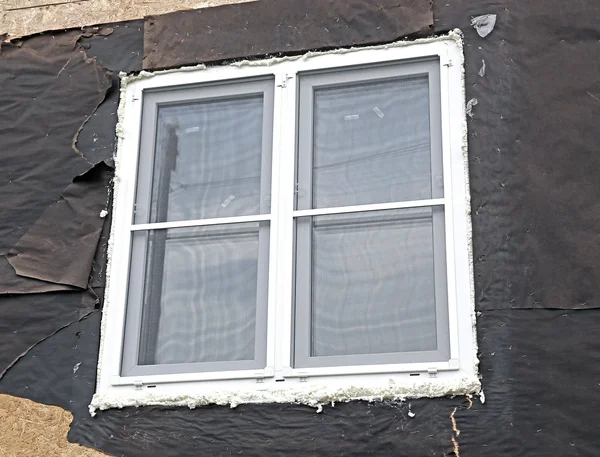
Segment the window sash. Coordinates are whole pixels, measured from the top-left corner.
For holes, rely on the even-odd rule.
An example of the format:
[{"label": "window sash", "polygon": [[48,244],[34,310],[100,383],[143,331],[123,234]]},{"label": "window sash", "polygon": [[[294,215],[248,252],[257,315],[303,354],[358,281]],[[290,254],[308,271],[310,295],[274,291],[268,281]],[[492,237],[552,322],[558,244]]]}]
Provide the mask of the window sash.
[{"label": "window sash", "polygon": [[[269,265],[270,199],[272,182],[271,171],[274,121],[273,117],[274,77],[267,76],[250,80],[231,80],[224,82],[170,90],[150,91],[144,94],[140,135],[140,146],[137,169],[136,194],[137,203],[131,216],[130,235],[131,252],[129,262],[124,339],[121,360],[121,376],[139,376],[194,373],[226,372],[265,369],[267,362],[267,304]],[[149,232],[144,238],[166,235],[167,229],[191,227],[226,225],[244,222],[260,222],[258,231],[259,247],[256,308],[254,360],[143,365],[139,364],[142,329],[144,319],[144,285],[149,279],[147,269],[159,267],[164,261],[164,252],[149,265],[148,243],[142,248],[134,237],[135,233]],[[263,98],[263,112],[260,208],[262,214],[221,218],[149,222],[153,180],[159,107],[210,101],[256,94],[261,94]],[[146,207],[146,223],[135,223],[135,208]],[[155,290],[153,312],[159,312],[161,297],[160,290]],[[158,321],[155,315],[150,321]],[[149,346],[153,341],[146,341]]]},{"label": "window sash", "polygon": [[[448,291],[447,285],[444,211],[433,211],[435,300],[435,309],[437,340],[437,350],[429,351],[329,356],[311,356],[312,296],[312,223],[299,224],[297,219],[312,216],[357,213],[405,208],[436,206],[444,208],[443,176],[440,71],[440,63],[437,58],[403,63],[383,63],[374,67],[327,70],[299,75],[298,128],[298,151],[296,157],[297,184],[294,202],[296,209],[292,214],[295,224],[295,248],[296,256],[293,268],[294,288],[293,361],[290,365],[297,369],[310,368],[330,368],[338,366],[394,364],[420,362],[435,362],[448,361],[450,354]],[[352,205],[332,208],[313,208],[312,187],[314,149],[314,117],[315,89],[332,88],[349,84],[358,84],[392,80],[427,74],[429,85],[429,119],[431,195],[430,199]]]}]

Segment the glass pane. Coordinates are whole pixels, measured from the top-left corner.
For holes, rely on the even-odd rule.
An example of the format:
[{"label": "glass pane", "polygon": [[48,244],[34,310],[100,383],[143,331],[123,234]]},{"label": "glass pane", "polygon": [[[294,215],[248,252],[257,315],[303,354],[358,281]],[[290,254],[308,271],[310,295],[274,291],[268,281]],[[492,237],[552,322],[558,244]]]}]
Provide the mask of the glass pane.
[{"label": "glass pane", "polygon": [[[414,209],[359,213],[302,218],[298,223],[299,230],[309,230],[312,241],[312,252],[309,264],[312,300],[310,323],[310,357],[389,353],[436,350],[437,346],[434,247],[433,210],[429,208]],[[297,265],[300,272],[303,266]]]},{"label": "glass pane", "polygon": [[257,304],[257,296],[267,288],[266,275],[261,266],[267,264],[268,253],[261,246],[268,246],[268,227],[262,223],[252,223],[216,226],[168,229],[134,233],[132,271],[143,270],[144,260],[146,265],[144,285],[130,284],[130,305],[137,290],[143,287],[143,309],[138,361],[140,365],[251,360],[255,359],[257,309],[266,309],[265,304]]},{"label": "glass pane", "polygon": [[258,214],[270,210],[265,194],[261,204],[261,167],[263,152],[263,95],[248,96],[168,106],[159,106],[158,111],[156,141],[151,189],[144,189],[142,182],[138,188],[135,222],[141,223],[200,219]]},{"label": "glass pane", "polygon": [[315,89],[314,94],[312,188],[312,203],[314,208],[334,207],[432,198],[429,84],[427,75],[422,76]]}]

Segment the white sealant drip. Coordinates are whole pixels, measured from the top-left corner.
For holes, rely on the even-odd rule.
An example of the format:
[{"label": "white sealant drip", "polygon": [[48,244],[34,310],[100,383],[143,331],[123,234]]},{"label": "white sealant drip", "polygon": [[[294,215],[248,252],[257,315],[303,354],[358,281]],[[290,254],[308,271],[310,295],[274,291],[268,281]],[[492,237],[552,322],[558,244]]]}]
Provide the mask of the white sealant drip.
[{"label": "white sealant drip", "polygon": [[[474,363],[472,374],[458,379],[432,380],[398,384],[393,378],[381,384],[373,384],[366,388],[352,386],[341,388],[334,388],[330,385],[311,384],[305,387],[281,390],[274,389],[254,391],[216,391],[200,394],[162,395],[146,389],[129,391],[117,394],[97,393],[93,396],[89,409],[91,415],[95,417],[96,411],[129,406],[185,406],[192,408],[210,404],[227,405],[233,408],[242,403],[288,403],[303,404],[314,407],[321,413],[323,405],[356,400],[376,401],[389,400],[402,400],[412,398],[434,397],[479,394],[482,404],[485,400],[478,375],[476,324],[473,267],[472,233],[469,184],[467,118],[465,113],[462,120],[463,131],[462,140],[462,149],[467,201],[467,211],[465,215],[467,224],[469,266],[470,272],[470,299],[473,306],[471,313],[472,322]],[[310,52],[301,56],[291,56],[260,60],[245,60],[228,64],[240,67],[247,66],[270,66],[280,62],[304,59],[325,54],[343,54],[365,49],[383,49],[401,47],[421,43],[445,41],[452,41],[458,44],[461,50],[461,71],[463,98],[465,93],[465,81],[463,43],[463,36],[460,30],[456,29],[443,36],[426,38],[412,41],[404,41],[365,48],[338,49],[325,52]],[[129,83],[142,79],[151,78],[156,75],[174,72],[202,70],[207,69],[204,64],[194,66],[151,72],[145,71],[132,75],[121,73],[121,91],[116,132],[118,140],[117,152],[114,157],[115,169],[113,202],[118,200],[120,167],[119,155],[122,150],[125,110],[126,89]],[[103,308],[97,377],[101,378],[103,354],[105,346],[105,330],[107,319],[107,311],[111,305],[107,297]],[[111,271],[112,254],[114,249],[112,236],[108,241],[107,264],[107,271]],[[110,290],[110,275],[106,277],[106,289]],[[114,231],[115,218],[110,232]]]}]

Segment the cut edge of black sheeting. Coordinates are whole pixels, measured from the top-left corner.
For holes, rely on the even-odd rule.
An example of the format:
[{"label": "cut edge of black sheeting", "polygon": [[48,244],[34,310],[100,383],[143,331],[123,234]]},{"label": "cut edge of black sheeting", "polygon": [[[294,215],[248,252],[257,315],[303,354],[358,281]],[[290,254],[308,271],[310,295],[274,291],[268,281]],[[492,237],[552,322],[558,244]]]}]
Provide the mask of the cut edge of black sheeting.
[{"label": "cut edge of black sheeting", "polygon": [[72,325],[85,319],[95,312],[100,312],[96,309],[92,309],[87,311],[81,316],[77,319],[69,322],[61,326],[50,334],[45,336],[29,347],[25,351],[20,354],[0,372],[0,379],[1,381],[5,374],[23,358],[29,354],[35,347],[52,337],[62,330]]},{"label": "cut edge of black sheeting", "polygon": [[148,70],[168,69],[201,63],[214,63],[239,59],[249,59],[260,56],[292,55],[314,50],[321,50],[388,43],[403,38],[427,37],[433,34],[433,6],[431,0],[406,0],[400,3],[395,0],[382,0],[376,3],[364,1],[350,3],[344,0],[333,0],[326,2],[316,2],[312,0],[263,0],[256,2],[222,5],[203,9],[179,11],[145,18],[144,33],[144,52],[143,69]]},{"label": "cut edge of black sheeting", "polygon": [[0,383],[0,393],[28,399],[39,403],[58,406],[71,412],[74,416],[70,428],[78,430],[90,420],[87,405],[94,391],[97,363],[101,311],[97,309],[91,311],[84,317],[72,321],[30,348],[26,356],[20,359],[6,373]]},{"label": "cut edge of black sheeting", "polygon": [[113,174],[111,168],[102,161],[83,174],[76,177],[63,193],[59,201],[47,209],[33,226],[8,253],[7,258],[17,275],[50,283],[72,286],[82,289],[87,288],[94,258],[105,221],[105,213],[109,199],[109,184]]},{"label": "cut edge of black sheeting", "polygon": [[[39,294],[15,295],[6,295],[0,298],[0,304],[3,308],[5,317],[0,323],[0,330],[3,334],[0,340],[0,382],[4,376],[8,372],[35,347],[68,326],[83,319],[99,308],[99,299],[93,289],[89,288],[83,291],[69,292],[62,291]],[[56,355],[60,358],[61,354]]]}]

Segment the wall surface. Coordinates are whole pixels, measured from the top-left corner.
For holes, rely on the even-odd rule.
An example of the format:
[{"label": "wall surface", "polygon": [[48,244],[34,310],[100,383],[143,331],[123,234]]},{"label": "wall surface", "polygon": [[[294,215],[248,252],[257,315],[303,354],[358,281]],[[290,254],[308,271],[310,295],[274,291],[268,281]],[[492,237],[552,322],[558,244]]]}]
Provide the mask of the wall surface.
[{"label": "wall surface", "polygon": [[[305,0],[261,1],[172,14],[75,31],[45,34],[2,45],[0,52],[0,229],[0,392],[64,408],[74,415],[67,439],[116,456],[192,456],[196,455],[325,456],[589,456],[600,455],[600,384],[600,156],[598,146],[600,107],[600,6],[596,0],[507,0],[474,2],[466,0],[325,1]],[[478,336],[485,403],[463,397],[387,402],[352,402],[325,407],[322,413],[300,405],[243,405],[233,409],[215,406],[195,409],[146,407],[104,411],[91,419],[86,408],[94,392],[109,218],[99,213],[110,206],[109,184],[114,148],[119,73],[271,54],[296,53],[311,49],[370,44],[441,33],[459,27],[465,38],[467,100],[478,100],[469,119],[469,149]],[[496,27],[483,39],[470,24],[472,16],[497,14]],[[191,36],[186,42],[175,38],[177,33]]]},{"label": "wall surface", "polygon": [[147,15],[163,14],[178,10],[184,10],[210,7],[219,5],[236,3],[254,0],[179,0],[175,1],[165,0],[1,0],[0,5],[0,35],[5,33],[14,38],[50,30],[56,30],[94,25],[142,18]]}]

